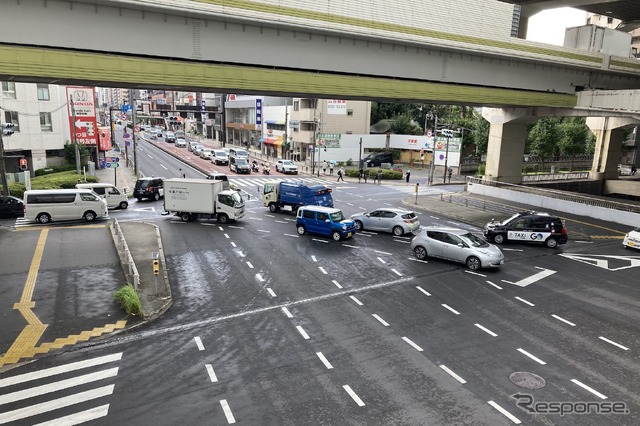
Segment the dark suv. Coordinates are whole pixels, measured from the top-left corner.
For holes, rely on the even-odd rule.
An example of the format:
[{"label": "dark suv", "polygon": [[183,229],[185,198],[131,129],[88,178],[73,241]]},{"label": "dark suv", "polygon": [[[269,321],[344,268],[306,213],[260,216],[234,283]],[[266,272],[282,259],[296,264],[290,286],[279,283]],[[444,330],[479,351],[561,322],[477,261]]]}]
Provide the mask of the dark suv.
[{"label": "dark suv", "polygon": [[372,153],[366,156],[363,160],[367,167],[379,167],[382,163],[386,163],[393,164],[393,156],[392,152],[378,152],[376,153]]},{"label": "dark suv", "polygon": [[151,199],[158,200],[164,196],[163,182],[163,178],[151,177],[145,177],[137,180],[133,193],[135,198],[139,201],[143,199]]},{"label": "dark suv", "polygon": [[501,244],[506,241],[528,242],[543,243],[550,248],[555,248],[559,244],[563,244],[567,243],[568,239],[567,231],[562,221],[559,217],[542,212],[528,211],[530,212],[520,212],[501,222],[493,220],[486,225],[484,229],[484,236],[497,244]]}]

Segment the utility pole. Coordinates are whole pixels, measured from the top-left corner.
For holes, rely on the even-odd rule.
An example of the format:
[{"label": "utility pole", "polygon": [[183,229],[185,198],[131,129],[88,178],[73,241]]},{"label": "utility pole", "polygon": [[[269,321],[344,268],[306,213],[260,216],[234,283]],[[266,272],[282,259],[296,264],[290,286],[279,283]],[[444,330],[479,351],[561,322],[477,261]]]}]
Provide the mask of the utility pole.
[{"label": "utility pole", "polygon": [[75,147],[76,168],[76,172],[79,176],[81,172],[80,167],[80,158],[79,147],[77,141],[76,127],[76,123],[75,109],[73,101],[73,95],[69,95],[69,99],[72,115],[72,128],[71,130],[73,134],[73,140]]},{"label": "utility pole", "polygon": [[430,171],[430,176],[429,180],[431,183],[432,186],[434,182],[433,180],[434,178],[435,160],[436,159],[435,152],[437,139],[437,135],[438,117],[436,113],[435,117],[435,121],[433,135],[434,139],[434,144],[432,148],[432,155]]},{"label": "utility pole", "polygon": [[288,100],[285,96],[285,122],[284,139],[283,143],[285,147],[289,152],[288,137]]},{"label": "utility pole", "polygon": [[138,174],[137,151],[137,136],[135,131],[136,121],[136,99],[135,100],[132,95],[132,126],[133,148],[133,152],[134,174],[137,180]]},{"label": "utility pole", "polygon": [[10,195],[9,192],[8,183],[6,173],[5,156],[3,140],[3,136],[7,131],[7,136],[13,133],[10,129],[11,126],[8,125],[12,123],[0,124],[0,176],[3,189],[2,194],[6,196]]},{"label": "utility pole", "polygon": [[452,130],[450,129],[446,129],[448,130],[444,130],[446,139],[445,152],[445,159],[443,177],[443,183],[446,183],[446,180],[448,168],[448,153],[450,136],[452,135]]},{"label": "utility pole", "polygon": [[314,99],[314,125],[313,134],[313,138],[312,165],[312,173],[310,174],[314,175],[315,173],[315,151],[317,147],[316,134],[317,129],[317,125],[318,125],[316,116],[317,108],[317,99]]}]

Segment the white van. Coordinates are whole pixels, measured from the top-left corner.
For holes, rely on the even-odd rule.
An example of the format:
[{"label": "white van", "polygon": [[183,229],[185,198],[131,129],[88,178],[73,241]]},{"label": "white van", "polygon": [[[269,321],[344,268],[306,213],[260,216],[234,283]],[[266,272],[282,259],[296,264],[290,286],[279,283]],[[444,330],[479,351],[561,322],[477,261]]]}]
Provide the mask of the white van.
[{"label": "white van", "polygon": [[128,208],[128,197],[113,185],[108,183],[84,183],[75,185],[77,189],[90,189],[102,198],[106,200],[109,209],[113,209],[117,208],[124,209]]},{"label": "white van", "polygon": [[29,221],[36,221],[43,224],[47,223],[53,220],[76,220],[83,219],[88,222],[91,222],[98,218],[108,218],[107,202],[89,189],[54,189],[52,190],[31,190],[25,191],[23,200],[25,207],[25,214],[24,218]]}]

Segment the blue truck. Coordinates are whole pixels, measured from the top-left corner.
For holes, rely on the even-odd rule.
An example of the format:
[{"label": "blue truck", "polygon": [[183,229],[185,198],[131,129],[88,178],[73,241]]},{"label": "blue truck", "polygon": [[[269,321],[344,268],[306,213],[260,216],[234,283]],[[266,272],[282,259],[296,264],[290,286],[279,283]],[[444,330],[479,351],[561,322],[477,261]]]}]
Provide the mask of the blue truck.
[{"label": "blue truck", "polygon": [[333,199],[331,194],[332,190],[324,185],[312,185],[308,186],[299,180],[291,180],[287,181],[270,181],[264,184],[262,195],[262,205],[269,208],[271,212],[276,212],[282,210],[296,212],[299,207],[307,205],[313,205],[329,207],[333,207]]}]

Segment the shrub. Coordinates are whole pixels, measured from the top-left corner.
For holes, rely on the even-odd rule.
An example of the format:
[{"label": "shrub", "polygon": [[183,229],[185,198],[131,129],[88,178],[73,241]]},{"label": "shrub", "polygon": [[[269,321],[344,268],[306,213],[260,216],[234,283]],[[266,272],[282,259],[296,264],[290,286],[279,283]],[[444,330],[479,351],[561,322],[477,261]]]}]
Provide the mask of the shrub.
[{"label": "shrub", "polygon": [[76,165],[66,164],[68,165],[58,166],[49,167],[42,169],[38,169],[34,171],[34,175],[35,177],[42,176],[50,174],[63,172],[66,171],[72,171],[76,169]]},{"label": "shrub", "polygon": [[141,302],[138,294],[134,288],[131,284],[127,284],[116,291],[113,298],[129,315],[136,315],[140,316],[142,312]]},{"label": "shrub", "polygon": [[479,165],[478,166],[477,175],[484,176],[485,174],[486,168],[486,164],[481,164]]},{"label": "shrub", "polygon": [[[75,174],[75,166],[72,171],[47,174],[42,176],[35,177],[31,179],[31,189],[73,189],[79,180],[84,181],[84,176]],[[24,183],[11,183],[9,186],[10,194],[22,199],[24,195],[25,187]],[[86,182],[99,182],[96,176],[86,176]]]}]

